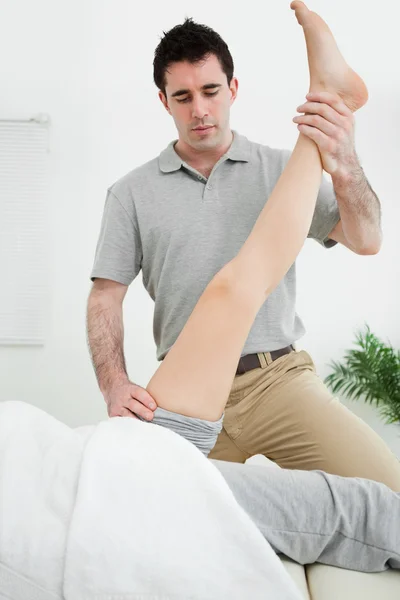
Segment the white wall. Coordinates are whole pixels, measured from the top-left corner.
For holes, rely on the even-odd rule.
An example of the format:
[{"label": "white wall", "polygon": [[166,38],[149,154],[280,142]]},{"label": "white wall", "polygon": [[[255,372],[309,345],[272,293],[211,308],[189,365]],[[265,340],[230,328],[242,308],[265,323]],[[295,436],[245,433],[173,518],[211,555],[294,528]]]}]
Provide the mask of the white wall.
[{"label": "white wall", "polygon": [[[15,399],[34,403],[72,426],[96,422],[107,415],[95,381],[86,345],[85,316],[89,279],[107,186],[125,173],[157,155],[176,135],[174,124],[161,105],[152,78],[153,53],[162,33],[189,16],[216,29],[231,47],[240,93],[231,113],[231,126],[251,139],[271,146],[292,148],[298,133],[291,120],[309,87],[303,36],[288,2],[251,2],[226,4],[208,0],[198,3],[181,0],[144,6],[145,14],[130,0],[100,2],[71,0],[67,4],[51,1],[3,0],[0,24],[0,116],[46,112],[50,114],[51,172],[50,214],[52,231],[51,262],[52,299],[48,323],[48,341],[43,348],[0,347],[0,400]],[[398,230],[400,221],[399,138],[400,73],[397,60],[400,52],[395,0],[383,0],[378,4],[357,0],[349,1],[310,0],[310,5],[328,21],[347,60],[366,80],[370,93],[370,101],[357,115],[356,147],[369,180],[382,201],[385,242],[378,256],[360,257],[341,247],[326,252],[314,242],[307,243],[299,259],[298,310],[309,331],[299,344],[312,353],[322,377],[327,374],[326,362],[340,358],[354,338],[354,330],[367,321],[375,332],[400,347]],[[152,335],[152,303],[142,288],[140,275],[130,288],[125,304],[126,351],[131,379],[144,386],[157,366]],[[347,405],[374,427],[400,457],[400,427],[384,425],[375,408],[353,401]]]}]

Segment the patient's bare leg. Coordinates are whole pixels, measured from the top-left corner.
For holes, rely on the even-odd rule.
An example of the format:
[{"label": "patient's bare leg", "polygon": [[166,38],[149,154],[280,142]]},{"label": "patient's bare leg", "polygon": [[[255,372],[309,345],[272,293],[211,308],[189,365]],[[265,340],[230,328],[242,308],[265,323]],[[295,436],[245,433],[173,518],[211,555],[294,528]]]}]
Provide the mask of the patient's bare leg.
[{"label": "patient's bare leg", "polygon": [[306,238],[311,222],[322,174],[321,161],[317,145],[301,134],[288,163],[251,233],[236,257],[221,269],[207,286],[175,343],[148,384],[147,389],[161,407],[177,413],[212,421],[221,417],[230,391],[241,352],[250,329],[259,310],[269,294],[279,282],[294,261]]},{"label": "patient's bare leg", "polygon": [[[223,413],[243,346],[259,309],[293,263],[307,236],[311,222],[322,175],[321,159],[317,146],[308,138],[300,134],[290,160],[260,214],[249,236],[236,257],[221,269],[207,286],[175,343],[148,384],[147,389],[161,407],[175,413],[212,421],[218,420]],[[367,102],[367,93],[363,81],[349,68],[338,50],[331,32],[322,19],[309,11],[302,2],[293,2],[299,22],[303,25],[307,46],[312,91],[328,90],[337,92],[353,111]]]}]

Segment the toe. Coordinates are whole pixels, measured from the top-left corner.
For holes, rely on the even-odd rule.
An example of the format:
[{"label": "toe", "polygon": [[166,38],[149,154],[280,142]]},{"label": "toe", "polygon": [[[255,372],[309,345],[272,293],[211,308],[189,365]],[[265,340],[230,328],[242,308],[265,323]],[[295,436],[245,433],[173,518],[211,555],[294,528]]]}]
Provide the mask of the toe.
[{"label": "toe", "polygon": [[291,3],[290,8],[295,11],[296,17],[300,25],[302,25],[304,21],[304,19],[309,12],[309,11],[306,5],[300,0],[295,0]]}]

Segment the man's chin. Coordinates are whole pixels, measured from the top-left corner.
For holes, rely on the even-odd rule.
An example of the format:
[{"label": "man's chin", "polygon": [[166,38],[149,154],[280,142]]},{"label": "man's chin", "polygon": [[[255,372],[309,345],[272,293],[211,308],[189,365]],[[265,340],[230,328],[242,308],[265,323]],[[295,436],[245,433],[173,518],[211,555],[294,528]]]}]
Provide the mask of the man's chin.
[{"label": "man's chin", "polygon": [[217,128],[215,125],[208,134],[201,135],[197,134],[193,129],[190,136],[191,141],[198,145],[214,145],[218,138],[218,133]]}]

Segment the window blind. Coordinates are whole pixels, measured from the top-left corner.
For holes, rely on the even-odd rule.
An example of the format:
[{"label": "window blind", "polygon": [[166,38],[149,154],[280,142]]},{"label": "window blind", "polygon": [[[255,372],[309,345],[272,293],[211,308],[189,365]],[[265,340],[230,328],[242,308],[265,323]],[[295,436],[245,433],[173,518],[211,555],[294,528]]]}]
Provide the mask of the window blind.
[{"label": "window blind", "polygon": [[45,340],[45,328],[48,309],[49,272],[48,266],[49,240],[48,213],[48,128],[45,119],[34,119],[14,120],[0,119],[0,344],[43,345]]}]

